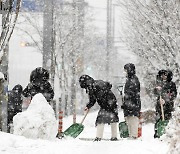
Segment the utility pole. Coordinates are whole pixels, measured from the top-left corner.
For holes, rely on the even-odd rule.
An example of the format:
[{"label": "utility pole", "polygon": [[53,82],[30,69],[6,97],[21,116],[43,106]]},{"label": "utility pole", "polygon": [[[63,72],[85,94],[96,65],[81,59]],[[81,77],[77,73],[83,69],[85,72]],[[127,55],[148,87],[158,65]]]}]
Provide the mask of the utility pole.
[{"label": "utility pole", "polygon": [[112,0],[107,0],[107,34],[106,36],[107,38],[106,51],[107,49],[106,54],[106,70],[107,78],[109,81],[110,75],[110,57],[112,49],[112,37],[113,39],[112,34]]},{"label": "utility pole", "polygon": [[55,72],[54,65],[54,59],[53,61],[54,55],[54,25],[53,21],[54,5],[54,1],[52,0],[44,0],[43,20],[43,67],[49,71],[50,75],[50,76],[52,87],[54,87],[54,76]]}]

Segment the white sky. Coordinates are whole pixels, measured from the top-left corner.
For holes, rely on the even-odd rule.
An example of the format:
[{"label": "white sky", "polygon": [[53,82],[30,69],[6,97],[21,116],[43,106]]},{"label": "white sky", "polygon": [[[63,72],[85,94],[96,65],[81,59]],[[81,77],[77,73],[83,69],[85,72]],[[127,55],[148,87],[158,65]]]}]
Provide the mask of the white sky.
[{"label": "white sky", "polygon": [[[29,80],[29,76],[31,72],[33,69],[42,65],[42,57],[41,53],[38,53],[36,48],[30,47],[24,47],[20,46],[20,43],[26,38],[26,34],[24,33],[20,30],[15,29],[11,39],[10,41],[9,52],[9,75],[10,79],[9,82],[9,89],[13,88],[16,84],[20,84],[24,87],[28,84]],[[107,1],[105,0],[86,0],[92,8],[92,9],[94,16],[94,24],[99,27],[100,31],[106,34],[106,17],[107,13],[105,8],[107,7]],[[120,64],[118,63],[119,68],[123,68],[122,67],[121,65],[125,64],[128,60],[128,62],[136,62],[135,56],[133,54],[126,50],[125,51],[122,47],[118,48],[118,56],[116,57],[120,57],[121,61]],[[116,32],[115,36],[118,37],[119,35],[119,28],[120,30],[119,23],[119,9],[115,8],[116,19],[115,20],[115,32]],[[28,26],[29,25],[21,25],[21,28],[27,30],[25,29],[29,29],[29,33],[32,33]],[[22,21],[22,17],[20,14],[18,20]],[[41,16],[39,21],[40,23],[42,19],[42,17]]]}]

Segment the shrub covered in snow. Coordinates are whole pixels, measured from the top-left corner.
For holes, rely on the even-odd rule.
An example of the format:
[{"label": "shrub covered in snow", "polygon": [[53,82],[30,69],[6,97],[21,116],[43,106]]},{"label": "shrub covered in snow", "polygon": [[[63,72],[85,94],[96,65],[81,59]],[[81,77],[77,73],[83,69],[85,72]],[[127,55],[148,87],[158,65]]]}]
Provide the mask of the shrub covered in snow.
[{"label": "shrub covered in snow", "polygon": [[172,153],[175,154],[179,154],[180,152],[180,107],[177,107],[175,111],[173,112],[173,116],[171,120],[170,120],[166,129],[166,133],[163,137],[167,142],[168,140],[168,142],[170,146],[169,153],[172,154]]},{"label": "shrub covered in snow", "polygon": [[39,93],[34,96],[27,110],[23,112],[17,114],[13,119],[14,130],[14,134],[24,136],[28,138],[39,139],[52,139],[56,137],[58,130],[58,123],[55,117],[55,116],[54,112],[52,108],[48,103],[43,95]]}]

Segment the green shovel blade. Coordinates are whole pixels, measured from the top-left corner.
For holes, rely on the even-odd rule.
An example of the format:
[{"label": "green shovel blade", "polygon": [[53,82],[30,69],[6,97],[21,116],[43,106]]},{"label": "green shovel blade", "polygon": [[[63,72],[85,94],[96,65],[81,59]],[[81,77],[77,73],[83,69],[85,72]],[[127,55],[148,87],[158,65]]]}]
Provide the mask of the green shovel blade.
[{"label": "green shovel blade", "polygon": [[121,138],[125,138],[129,137],[128,128],[128,127],[125,121],[119,123],[119,128],[120,136]]},{"label": "green shovel blade", "polygon": [[165,135],[165,129],[168,124],[169,121],[168,120],[160,121],[162,120],[158,121],[156,126],[157,128],[156,127],[157,131],[157,136],[159,137],[163,135],[164,133]]},{"label": "green shovel blade", "polygon": [[76,123],[74,124],[72,124],[69,128],[64,131],[64,135],[69,136],[75,138],[83,131],[84,127],[82,124]]}]

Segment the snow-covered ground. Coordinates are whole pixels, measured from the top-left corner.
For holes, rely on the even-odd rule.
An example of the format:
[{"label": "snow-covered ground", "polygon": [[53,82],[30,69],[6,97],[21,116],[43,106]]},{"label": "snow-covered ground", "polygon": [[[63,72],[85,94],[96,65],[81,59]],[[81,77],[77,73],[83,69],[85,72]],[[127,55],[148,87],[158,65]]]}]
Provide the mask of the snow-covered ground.
[{"label": "snow-covered ground", "polygon": [[[100,141],[102,142],[83,141],[78,138],[95,138],[96,129],[94,126],[95,119],[98,112],[90,112],[87,116],[84,122],[85,127],[82,133],[75,139],[70,138],[64,139],[43,140],[39,139],[34,139],[36,140],[26,138],[22,136],[13,135],[2,132],[0,132],[0,154],[58,154],[74,154],[72,153],[81,154],[101,154],[99,153],[108,154],[114,154],[118,153],[125,154],[166,154],[169,148],[167,143],[158,139],[153,139],[153,124],[143,125],[142,137],[137,140],[119,139],[119,141]],[[72,116],[63,119],[63,124],[64,122],[63,128],[64,130],[71,125],[73,120]],[[106,125],[104,131],[104,138],[110,138],[110,126]],[[121,111],[119,111],[120,121],[123,121],[123,115]],[[83,117],[83,115],[77,117],[77,122],[80,122]]]},{"label": "snow-covered ground", "polygon": [[[0,154],[75,154],[114,154],[118,153],[123,154],[167,154],[169,147],[167,143],[158,139],[154,139],[153,136],[154,131],[153,124],[143,125],[142,137],[137,140],[119,139],[119,141],[103,141],[99,142],[85,141],[80,140],[79,138],[95,138],[96,130],[94,123],[98,112],[90,112],[83,123],[85,127],[82,133],[75,139],[70,138],[64,139],[43,140],[41,139],[31,139],[16,135],[0,132]],[[10,85],[10,89],[16,84],[20,83],[25,87],[29,81],[29,74],[34,68],[42,65],[42,57],[41,53],[37,51],[34,47],[22,47],[20,43],[24,40],[23,33],[19,29],[15,29],[13,36],[10,43],[9,64]],[[128,52],[124,52],[124,50],[118,50],[119,55],[124,62],[134,59],[133,55]],[[106,12],[102,11],[101,15],[96,21],[98,25],[101,24],[104,31],[106,30],[106,22],[105,20]],[[90,5],[93,6],[105,8],[107,4],[102,0],[89,0]],[[67,129],[71,125],[73,121],[73,116],[68,117],[63,119],[63,130]],[[110,138],[111,133],[110,126],[106,125],[104,131],[104,138]],[[120,109],[119,113],[120,121],[124,121],[122,111]],[[84,115],[78,115],[77,118],[77,122],[80,122]],[[98,19],[100,18],[104,20],[104,21]]]}]

